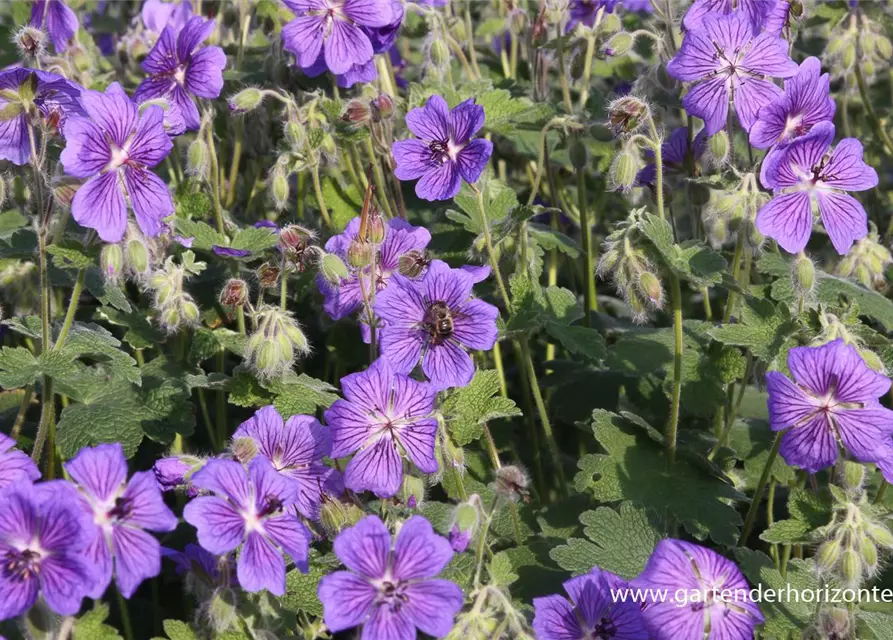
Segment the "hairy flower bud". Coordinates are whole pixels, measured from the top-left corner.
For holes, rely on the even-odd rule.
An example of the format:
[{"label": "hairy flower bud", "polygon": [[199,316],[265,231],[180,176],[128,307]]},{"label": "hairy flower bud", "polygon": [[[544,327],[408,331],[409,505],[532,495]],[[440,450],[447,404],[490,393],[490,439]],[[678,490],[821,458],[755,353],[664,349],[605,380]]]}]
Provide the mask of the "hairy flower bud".
[{"label": "hairy flower bud", "polygon": [[249,87],[237,93],[229,98],[229,106],[232,112],[237,113],[246,113],[254,110],[262,104],[264,97],[263,91],[253,87]]},{"label": "hairy flower bud", "polygon": [[494,488],[495,492],[499,495],[514,501],[520,499],[526,502],[529,498],[529,479],[526,473],[519,467],[515,465],[508,465],[499,468],[496,472],[496,478]]},{"label": "hairy flower bud", "polygon": [[633,35],[627,32],[619,32],[610,38],[603,46],[601,51],[604,57],[620,56],[624,55],[631,50],[635,42]]},{"label": "hairy flower bud", "polygon": [[269,263],[264,263],[257,271],[257,276],[259,283],[262,288],[274,288],[278,283],[281,269]]},{"label": "hairy flower bud", "polygon": [[819,613],[818,620],[818,628],[822,639],[836,640],[850,637],[851,624],[849,612],[843,608],[835,607],[828,609],[824,609]]},{"label": "hairy flower bud", "polygon": [[432,65],[438,69],[445,69],[450,63],[450,53],[446,42],[441,38],[432,40],[429,51],[429,55]]},{"label": "hairy flower bud", "polygon": [[798,289],[802,294],[809,293],[812,289],[815,283],[815,267],[812,261],[805,256],[799,256],[794,263],[794,282]]},{"label": "hairy flower bud", "polygon": [[664,303],[664,291],[660,280],[652,273],[648,271],[641,271],[637,285],[642,294],[646,296],[652,306],[656,309],[662,308]]},{"label": "hairy flower bud", "polygon": [[341,259],[336,254],[326,253],[320,261],[320,272],[327,281],[336,286],[350,275],[347,267]]},{"label": "hairy flower bud", "polygon": [[114,283],[118,282],[123,273],[124,263],[124,255],[120,244],[107,244],[103,246],[100,256],[100,263],[102,272],[107,281]]},{"label": "hairy flower bud", "polygon": [[209,164],[209,150],[207,144],[201,137],[197,137],[190,144],[187,150],[187,164],[186,169],[189,174],[197,177],[203,180],[207,175]]},{"label": "hairy flower bud", "polygon": [[611,166],[611,180],[615,189],[623,191],[630,190],[635,184],[638,171],[638,164],[633,154],[629,151],[624,149],[617,154]]},{"label": "hairy flower bud", "polygon": [[848,460],[844,462],[844,467],[842,477],[844,488],[849,492],[858,492],[861,490],[865,475],[865,469],[863,464],[853,461]]},{"label": "hairy flower bud", "polygon": [[244,464],[250,462],[258,453],[258,448],[253,438],[247,437],[234,439],[231,446],[231,453],[233,458]]},{"label": "hairy flower bud", "polygon": [[709,147],[712,157],[719,163],[725,163],[728,158],[730,150],[730,142],[728,134],[725,130],[721,130],[709,138]]},{"label": "hairy flower bud", "polygon": [[326,496],[323,501],[320,512],[320,523],[330,538],[334,537],[343,530],[354,525],[366,515],[358,506],[351,503],[346,503]]},{"label": "hairy flower bud", "polygon": [[834,568],[840,558],[842,547],[841,543],[837,538],[833,538],[823,543],[819,548],[815,557],[816,565],[820,572],[829,572]]},{"label": "hairy flower bud", "polygon": [[305,335],[290,313],[273,306],[266,306],[257,312],[258,319],[256,331],[249,336],[244,353],[245,359],[259,377],[266,379],[278,376],[291,369],[296,356],[309,353],[310,347]]},{"label": "hairy flower bud", "polygon": [[861,556],[854,548],[848,548],[843,551],[840,564],[840,574],[844,584],[848,588],[857,588],[862,579],[863,563]]},{"label": "hairy flower bud", "polygon": [[584,143],[578,139],[574,139],[571,143],[568,150],[569,157],[572,165],[575,169],[582,169],[586,167],[588,163],[588,151]]},{"label": "hairy flower bud", "polygon": [[354,125],[364,125],[372,120],[372,112],[368,104],[361,100],[355,99],[349,102],[346,106],[345,112],[340,119]]},{"label": "hairy flower bud", "polygon": [[388,120],[392,118],[395,110],[393,99],[387,93],[382,93],[369,103],[372,110],[373,121],[378,122]]},{"label": "hairy flower bud", "polygon": [[361,268],[371,264],[374,254],[374,247],[371,243],[355,240],[349,245],[347,253],[348,262],[352,267]]},{"label": "hairy flower bud", "polygon": [[149,253],[145,240],[141,235],[131,237],[126,244],[126,251],[127,263],[132,273],[136,276],[140,276],[146,274],[149,270],[150,266]]},{"label": "hairy flower bud", "polygon": [[270,178],[271,187],[270,191],[274,205],[278,210],[282,210],[287,206],[289,197],[289,190],[288,175],[285,169],[281,165],[277,164],[271,173]]},{"label": "hairy flower bud", "polygon": [[30,57],[35,58],[41,55],[45,50],[46,34],[39,29],[29,25],[20,29],[15,35],[14,39],[22,57],[26,58]]},{"label": "hairy flower bud", "polygon": [[425,485],[422,479],[412,475],[404,474],[403,481],[399,495],[402,502],[407,505],[410,509],[415,509],[421,506],[425,498]]}]

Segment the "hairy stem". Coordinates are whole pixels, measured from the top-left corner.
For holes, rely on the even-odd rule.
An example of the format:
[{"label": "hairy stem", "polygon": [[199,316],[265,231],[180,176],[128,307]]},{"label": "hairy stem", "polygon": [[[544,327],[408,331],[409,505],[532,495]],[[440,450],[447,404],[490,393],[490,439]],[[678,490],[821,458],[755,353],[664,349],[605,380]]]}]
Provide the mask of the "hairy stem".
[{"label": "hairy stem", "polygon": [[594,261],[594,254],[590,222],[588,216],[586,189],[585,167],[577,168],[578,191],[578,202],[583,253],[584,297],[584,307],[585,311],[584,322],[587,327],[591,327],[591,311],[598,311],[598,304],[595,284]]},{"label": "hairy stem", "polygon": [[782,436],[782,432],[778,432],[775,438],[754,493],[750,506],[747,513],[737,546],[742,547],[745,545],[755,522],[756,516],[762,501],[762,497],[771,473],[771,469],[777,456]]},{"label": "hairy stem", "polygon": [[314,192],[321,215],[325,224],[330,230],[334,231],[336,230],[331,219],[323,197],[319,174],[319,169],[318,165],[313,165],[311,172]]}]

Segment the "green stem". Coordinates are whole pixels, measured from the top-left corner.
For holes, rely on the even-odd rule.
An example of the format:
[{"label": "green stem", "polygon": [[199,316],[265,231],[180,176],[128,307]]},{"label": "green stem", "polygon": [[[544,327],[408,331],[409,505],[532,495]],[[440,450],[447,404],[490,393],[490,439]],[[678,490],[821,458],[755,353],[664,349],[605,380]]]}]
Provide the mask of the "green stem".
[{"label": "green stem", "polygon": [[683,336],[682,296],[679,279],[675,274],[670,274],[674,336],[674,367],[670,414],[666,432],[667,446],[670,463],[675,462],[682,382],[682,362],[684,345]]},{"label": "green stem", "polygon": [[288,289],[287,284],[287,269],[285,264],[283,260],[280,278],[280,310],[285,311],[287,307],[287,293]]},{"label": "green stem", "polygon": [[84,284],[86,272],[83,268],[78,273],[71,293],[69,303],[63,324],[53,350],[60,350],[66,341],[74,320],[78,306],[79,300]]},{"label": "green stem", "polygon": [[559,62],[559,75],[563,100],[567,113],[572,113],[573,109],[568,81],[567,76],[565,62],[564,35],[562,29],[562,22],[560,19],[556,25],[557,46]]},{"label": "green stem", "polygon": [[477,78],[481,78],[481,73],[477,58],[474,42],[474,33],[470,10],[471,3],[466,1],[464,15],[466,35],[468,42],[469,55],[471,66]]},{"label": "green stem", "polygon": [[117,602],[125,639],[130,640],[134,639],[133,629],[126,601],[117,586],[114,586]]},{"label": "green stem", "polygon": [[581,113],[585,111],[586,104],[589,96],[589,86],[597,36],[597,31],[603,15],[603,9],[599,9],[595,24],[587,38],[587,43],[584,61],[584,67],[581,82],[581,87],[579,99],[579,109]]},{"label": "green stem", "polygon": [[[50,328],[50,306],[49,302],[51,294],[47,266],[47,230],[46,225],[42,225],[38,232],[38,249],[40,294],[41,338],[41,354],[45,355],[52,351]],[[41,406],[41,415],[32,453],[32,460],[39,465],[44,447],[49,438],[49,454],[50,461],[47,466],[48,476],[54,453],[54,443],[50,438],[51,425],[54,421],[55,408],[52,377],[43,376],[42,383]],[[37,192],[42,192],[41,185],[36,185]],[[39,173],[36,168],[34,172]]]},{"label": "green stem", "polygon": [[215,451],[220,451],[222,447],[222,442],[218,442],[213,423],[211,419],[204,389],[198,387],[197,393],[200,409],[209,440],[209,442]]},{"label": "green stem", "polygon": [[24,388],[24,393],[11,430],[9,435],[15,440],[17,440],[33,396],[33,385],[29,385]]},{"label": "green stem", "polygon": [[481,216],[480,222],[488,257],[489,262],[501,296],[506,306],[507,313],[511,313],[511,307],[509,294],[502,277],[496,257],[493,245],[483,198],[483,191],[475,186],[475,189],[480,216]]},{"label": "green stem", "polygon": [[777,456],[783,432],[778,432],[775,438],[754,493],[752,501],[747,513],[743,527],[738,541],[737,546],[744,547],[755,522],[756,516],[762,501],[762,497],[771,473],[771,469]]},{"label": "green stem", "polygon": [[893,155],[893,142],[878,117],[872,106],[867,91],[867,87],[862,72],[858,54],[857,54],[854,70],[860,96],[868,118],[874,130],[879,134],[888,155]]},{"label": "green stem", "polygon": [[[218,438],[218,442],[221,449],[223,448],[228,436],[227,421],[227,412],[226,393],[223,389],[216,392],[216,404],[215,408]],[[225,373],[225,353],[222,349],[217,353],[216,360],[217,371],[222,374]]]},{"label": "green stem", "polygon": [[567,484],[559,448],[552,429],[535,370],[528,343],[523,337],[519,342],[522,357],[529,381],[529,385],[546,437],[562,496],[567,494]]},{"label": "green stem", "polygon": [[394,218],[394,212],[390,204],[384,176],[372,143],[371,137],[366,137],[366,150],[373,168],[373,176],[378,196],[378,199],[384,210],[388,218]]},{"label": "green stem", "polygon": [[658,212],[661,219],[666,219],[664,200],[663,175],[662,152],[662,146],[660,137],[652,115],[648,113],[647,119],[649,126],[651,137],[652,146],[655,156],[656,182],[656,196]]},{"label": "green stem", "polygon": [[228,207],[232,207],[235,201],[236,195],[236,189],[243,146],[244,122],[242,119],[237,119],[235,124],[236,128],[233,152],[228,181],[228,189],[226,201]]},{"label": "green stem", "polygon": [[585,311],[584,322],[587,327],[591,327],[591,311],[598,311],[597,295],[595,284],[594,255],[590,222],[588,216],[588,209],[586,199],[586,188],[585,167],[581,167],[577,169],[578,189],[578,201],[583,254],[583,270],[585,282],[584,293],[584,307]]},{"label": "green stem", "polygon": [[225,231],[221,201],[220,196],[220,172],[214,137],[211,124],[209,123],[206,128],[207,145],[209,149],[210,167],[210,179],[212,195],[212,200],[214,207],[216,226],[219,233],[223,234]]},{"label": "green stem", "polygon": [[314,165],[311,169],[311,173],[314,192],[320,212],[324,222],[329,229],[333,231],[336,231],[329,214],[322,192],[320,181],[318,165]]}]

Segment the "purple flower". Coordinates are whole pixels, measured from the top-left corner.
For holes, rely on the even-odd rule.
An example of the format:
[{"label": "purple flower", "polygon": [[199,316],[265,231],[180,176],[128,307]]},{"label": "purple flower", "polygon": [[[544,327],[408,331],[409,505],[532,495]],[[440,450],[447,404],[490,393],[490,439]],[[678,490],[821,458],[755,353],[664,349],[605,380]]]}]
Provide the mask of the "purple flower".
[{"label": "purple flower", "polygon": [[734,563],[713,551],[695,544],[673,539],[666,539],[659,542],[642,573],[629,584],[634,589],[666,590],[667,597],[650,599],[644,606],[643,613],[647,627],[655,640],[679,640],[683,638],[704,638],[710,640],[751,640],[754,636],[754,627],[764,621],[757,605],[748,598],[749,586]]},{"label": "purple flower", "polygon": [[387,27],[392,21],[391,0],[283,0],[287,7],[296,14],[296,19],[286,24],[282,31],[282,37],[286,50],[295,54],[298,66],[305,69],[313,67],[321,56],[329,70],[336,75],[346,73],[355,65],[364,65],[372,59],[374,53],[372,41],[363,27]]},{"label": "purple flower", "polygon": [[683,19],[683,24],[686,30],[690,31],[701,27],[706,16],[711,14],[726,15],[734,12],[743,14],[747,19],[756,36],[763,30],[774,35],[779,36],[785,23],[789,7],[789,2],[782,0],[696,0],[689,9]]},{"label": "purple flower", "polygon": [[406,125],[417,138],[394,142],[392,149],[397,165],[394,175],[401,180],[419,180],[415,189],[417,195],[424,200],[443,200],[451,198],[459,192],[462,178],[471,185],[477,182],[493,150],[492,142],[482,138],[471,140],[472,136],[482,128],[485,120],[484,109],[471,98],[450,110],[445,100],[439,95],[431,95],[424,107],[413,108],[406,116]]},{"label": "purple flower", "polygon": [[201,460],[197,458],[187,460],[179,456],[173,456],[160,459],[155,462],[152,469],[159,487],[163,491],[169,491],[177,489],[188,484],[188,476],[203,464]]},{"label": "purple flower", "polygon": [[157,106],[149,106],[141,114],[118,83],[112,83],[104,93],[88,90],[82,93],[81,102],[90,118],[72,117],[65,122],[64,132],[67,144],[60,157],[67,174],[79,178],[90,178],[78,190],[72,202],[72,215],[80,225],[96,229],[102,241],[114,243],[122,240],[127,223],[127,208],[125,190],[139,227],[146,236],[154,237],[162,231],[162,219],[174,211],[172,199],[165,183],[149,169],[163,160],[171,150],[172,144],[163,127],[163,110]]},{"label": "purple flower", "polygon": [[489,303],[471,297],[475,275],[462,269],[452,269],[442,261],[434,260],[423,278],[415,281],[396,275],[389,287],[376,297],[375,313],[386,322],[381,329],[380,344],[382,354],[399,373],[410,373],[421,358],[423,372],[437,389],[467,385],[474,375],[474,362],[465,349],[489,350],[493,348],[498,335],[496,320],[499,314],[498,309]]},{"label": "purple flower", "polygon": [[83,115],[79,100],[82,89],[77,85],[56,74],[24,68],[15,68],[0,72],[0,160],[8,160],[17,165],[24,165],[29,161],[31,153],[28,130],[30,117],[38,116],[49,125],[59,127],[68,115]]},{"label": "purple flower", "polygon": [[331,454],[332,444],[329,429],[322,426],[315,417],[304,415],[294,415],[285,422],[274,407],[268,405],[258,410],[253,417],[241,424],[232,438],[249,438],[255,442],[259,453],[271,461],[275,470],[295,484],[297,495],[295,506],[305,518],[318,520],[324,494],[339,495],[342,491],[342,483],[338,471],[323,464],[323,458]]},{"label": "purple flower", "polygon": [[416,630],[437,638],[446,636],[452,628],[455,616],[464,603],[463,591],[454,582],[435,578],[451,560],[453,553],[447,540],[434,533],[431,524],[421,516],[412,516],[401,526],[392,549],[390,532],[377,516],[368,516],[338,535],[334,543],[334,551],[349,571],[337,571],[322,578],[317,590],[324,609],[324,623],[332,633],[360,626],[364,627],[360,637],[366,640],[381,639],[410,639],[416,637]]},{"label": "purple flower", "polygon": [[[333,319],[337,320],[352,315],[363,306],[363,286],[368,295],[371,291],[372,265],[360,267],[350,266],[349,251],[351,246],[357,242],[360,228],[360,218],[356,217],[350,221],[342,233],[332,237],[326,242],[325,251],[338,256],[348,267],[348,277],[341,280],[337,285],[333,285],[321,275],[317,277],[317,286],[325,297],[324,309]],[[431,238],[430,232],[423,227],[415,227],[400,219],[392,218],[386,222],[384,238],[377,247],[378,251],[375,258],[375,273],[376,293],[386,288],[393,274],[397,272],[401,258],[411,251],[422,252],[427,246]],[[362,276],[363,282],[361,287],[360,280]]]},{"label": "purple flower", "polygon": [[166,27],[170,26],[177,32],[185,26],[193,16],[192,6],[189,0],[168,3],[161,0],[146,0],[142,6],[141,17],[144,26],[154,33],[160,35]]},{"label": "purple flower", "polygon": [[211,99],[219,96],[223,86],[223,70],[226,65],[226,56],[220,47],[210,46],[198,50],[199,45],[212,34],[215,24],[213,20],[206,21],[196,15],[179,31],[172,25],[166,26],[160,38],[142,64],[143,69],[150,74],[139,86],[134,95],[134,100],[139,103],[158,98],[165,98],[182,119],[187,130],[199,129],[200,117],[196,105],[191,94],[200,98]]},{"label": "purple flower", "polygon": [[323,414],[332,431],[332,458],[340,458],[356,452],[345,469],[345,487],[354,491],[370,490],[380,497],[394,496],[403,484],[403,465],[401,452],[424,473],[435,473],[438,468],[435,452],[436,419],[433,415],[436,392],[431,386],[395,372],[388,362],[379,357],[366,371],[345,376],[341,381],[344,398],[337,401]]},{"label": "purple flower", "polygon": [[239,249],[217,245],[212,245],[212,251],[217,255],[227,257],[241,258],[249,256],[251,254],[251,250]]},{"label": "purple flower", "polygon": [[589,638],[616,638],[624,640],[649,640],[640,604],[630,601],[616,601],[614,594],[623,589],[628,589],[629,585],[613,573],[594,568],[590,573],[575,577],[563,583],[564,588],[570,597],[570,602],[561,595],[552,595],[533,599],[535,614],[533,628],[539,640],[563,640]]},{"label": "purple flower", "polygon": [[32,8],[30,24],[35,27],[45,29],[48,33],[56,51],[60,53],[65,51],[69,42],[74,36],[78,29],[78,21],[74,12],[67,6],[63,0],[36,0]]},{"label": "purple flower", "polygon": [[10,437],[0,433],[0,489],[21,483],[28,483],[38,481],[41,475],[36,465],[27,454],[14,448],[17,443]]},{"label": "purple flower", "polygon": [[459,525],[454,523],[449,532],[448,537],[450,545],[454,552],[461,553],[466,550],[471,540],[472,529],[460,530]]},{"label": "purple flower", "polygon": [[620,0],[571,0],[569,8],[569,16],[565,32],[569,33],[575,29],[579,23],[591,28],[594,26],[599,11],[602,10],[606,13],[612,13],[615,7]]},{"label": "purple flower", "polygon": [[679,80],[693,83],[683,100],[683,105],[689,113],[703,119],[707,135],[712,135],[726,126],[729,98],[733,98],[738,119],[747,132],[755,121],[760,107],[780,96],[783,92],[765,77],[787,78],[794,75],[799,67],[788,57],[788,43],[780,37],[766,32],[755,36],[747,16],[739,11],[726,16],[715,13],[708,14],[703,20],[702,26],[687,32],[680,50],[667,66],[668,74]]},{"label": "purple flower", "polygon": [[785,81],[785,93],[760,109],[758,113],[758,118],[750,130],[749,136],[750,142],[754,147],[762,149],[778,144],[786,143],[809,132],[813,126],[822,121],[833,121],[836,109],[835,101],[830,97],[829,74],[821,74],[821,63],[816,57],[809,57],[801,64],[797,75]]},{"label": "purple flower", "polygon": [[[687,127],[679,127],[662,143],[661,148],[663,167],[665,176],[669,173],[686,174],[686,164],[689,160],[695,164],[703,156],[707,149],[707,137],[703,130],[689,143]],[[656,168],[654,162],[640,169],[635,181],[640,185],[653,184],[656,179]],[[648,154],[653,158],[653,153]]]},{"label": "purple flower", "polygon": [[51,610],[61,615],[74,615],[78,613],[83,598],[95,582],[95,576],[83,552],[92,539],[92,531],[88,531],[89,520],[71,499],[71,487],[63,480],[35,485],[21,483],[7,488],[0,497],[0,555],[2,562],[0,573],[0,620],[16,617],[32,607],[40,594]]},{"label": "purple flower", "polygon": [[160,543],[145,530],[164,532],[175,530],[178,520],[164,503],[161,491],[152,472],[137,472],[127,482],[127,466],[121,444],[115,443],[83,449],[64,467],[80,490],[80,502],[85,512],[91,515],[93,540],[84,554],[96,571],[97,582],[89,595],[95,599],[102,597],[114,574],[119,590],[128,599],[144,580],[158,575],[161,570]]},{"label": "purple flower", "polygon": [[819,347],[796,347],[789,350],[787,363],[794,381],[777,371],[766,373],[770,425],[773,431],[787,430],[782,439],[779,451],[787,463],[814,473],[835,463],[841,445],[856,459],[863,462],[879,461],[887,456],[893,433],[893,412],[880,405],[879,398],[887,393],[892,383],[887,377],[870,369],[864,362],[855,348],[839,339]]},{"label": "purple flower", "polygon": [[817,203],[818,211],[834,247],[840,255],[845,255],[854,242],[868,234],[867,216],[861,204],[845,192],[871,189],[878,184],[877,172],[862,161],[862,144],[855,138],[843,139],[830,154],[829,149],[835,135],[835,126],[829,122],[820,122],[807,134],[767,157],[762,166],[760,179],[765,188],[774,190],[774,198],[761,208],[756,217],[756,227],[762,234],[775,239],[782,248],[791,253],[796,253],[804,249],[810,236],[813,222],[813,203]]},{"label": "purple flower", "polygon": [[195,498],[184,508],[184,519],[197,528],[199,544],[211,553],[222,555],[230,552],[243,544],[237,565],[237,574],[240,585],[247,591],[254,592],[265,589],[280,597],[285,591],[285,562],[282,556],[283,551],[289,554],[297,567],[303,572],[307,571],[310,534],[294,513],[284,510],[296,500],[296,486],[276,471],[268,459],[258,455],[249,464],[248,471],[237,461],[213,459],[192,476],[193,485],[213,493]]}]

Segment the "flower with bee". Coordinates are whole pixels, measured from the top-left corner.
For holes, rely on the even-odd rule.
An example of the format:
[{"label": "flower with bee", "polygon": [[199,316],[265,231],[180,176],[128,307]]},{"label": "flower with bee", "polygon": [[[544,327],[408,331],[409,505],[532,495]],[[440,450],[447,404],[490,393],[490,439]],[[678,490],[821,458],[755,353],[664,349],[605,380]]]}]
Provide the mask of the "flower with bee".
[{"label": "flower with bee", "polygon": [[409,373],[421,361],[422,371],[434,386],[440,389],[468,385],[474,374],[474,363],[467,350],[490,350],[495,343],[498,333],[496,322],[498,311],[493,305],[472,297],[472,287],[479,279],[476,272],[465,269],[453,269],[440,260],[433,260],[422,278],[414,280],[395,274],[389,287],[377,297],[374,311],[384,321],[380,337],[381,353],[399,373]]}]

